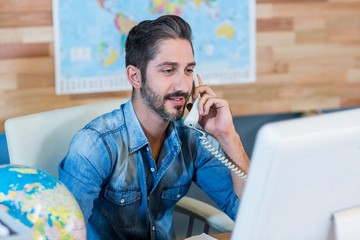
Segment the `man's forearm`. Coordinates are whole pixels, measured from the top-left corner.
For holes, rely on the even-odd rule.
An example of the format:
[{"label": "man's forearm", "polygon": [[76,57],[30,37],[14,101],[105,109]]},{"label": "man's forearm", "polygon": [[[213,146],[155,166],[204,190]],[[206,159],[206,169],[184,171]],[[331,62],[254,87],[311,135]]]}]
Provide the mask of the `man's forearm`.
[{"label": "man's forearm", "polygon": [[[229,160],[233,163],[242,171],[246,174],[248,173],[250,162],[249,158],[244,148],[241,140],[239,135],[235,132],[225,137],[219,138],[218,140],[223,150],[226,154]],[[244,180],[233,172],[231,172],[234,189],[234,190],[238,197],[241,197],[244,187]]]}]

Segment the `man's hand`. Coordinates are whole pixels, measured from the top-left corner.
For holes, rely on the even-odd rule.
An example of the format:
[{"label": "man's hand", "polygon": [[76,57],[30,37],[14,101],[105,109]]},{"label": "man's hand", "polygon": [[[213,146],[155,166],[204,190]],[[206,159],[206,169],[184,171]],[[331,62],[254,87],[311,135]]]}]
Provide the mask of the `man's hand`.
[{"label": "man's hand", "polygon": [[236,132],[233,122],[232,114],[231,113],[228,102],[225,100],[217,97],[216,95],[210,87],[202,84],[202,79],[198,75],[199,82],[199,86],[195,88],[193,95],[194,100],[200,93],[201,98],[198,105],[200,115],[201,115],[199,123],[204,129],[208,133],[212,135],[216,138],[222,139],[235,132]]}]

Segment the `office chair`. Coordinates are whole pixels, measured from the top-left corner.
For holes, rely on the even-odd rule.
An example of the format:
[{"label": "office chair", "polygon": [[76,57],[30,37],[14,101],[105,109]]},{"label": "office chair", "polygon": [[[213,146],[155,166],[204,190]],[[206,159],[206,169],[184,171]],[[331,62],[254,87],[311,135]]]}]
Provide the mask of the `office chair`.
[{"label": "office chair", "polygon": [[[127,99],[103,102],[83,105],[38,113],[8,119],[5,123],[5,131],[10,159],[10,163],[35,167],[46,171],[56,177],[58,177],[58,165],[67,153],[69,144],[75,133],[96,117],[119,107]],[[187,237],[192,234],[194,219],[198,219],[204,222],[205,227],[203,232],[208,233],[210,227],[222,232],[228,232],[233,230],[234,223],[227,215],[211,205],[189,197],[185,197],[177,203],[175,210],[189,216],[189,223],[187,231]]]}]

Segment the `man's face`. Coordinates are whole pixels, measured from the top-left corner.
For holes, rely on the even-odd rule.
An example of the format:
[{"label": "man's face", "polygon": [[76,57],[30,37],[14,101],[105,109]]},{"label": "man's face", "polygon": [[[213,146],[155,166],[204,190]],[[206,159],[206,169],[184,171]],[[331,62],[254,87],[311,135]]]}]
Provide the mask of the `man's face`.
[{"label": "man's face", "polygon": [[195,64],[192,49],[190,44],[187,40],[179,39],[169,39],[160,42],[158,53],[153,60],[148,63],[146,72],[146,76],[143,76],[142,85],[140,89],[140,93],[144,103],[164,119],[168,121],[172,121],[181,118],[184,112],[185,106],[191,94],[192,88],[192,75]]}]

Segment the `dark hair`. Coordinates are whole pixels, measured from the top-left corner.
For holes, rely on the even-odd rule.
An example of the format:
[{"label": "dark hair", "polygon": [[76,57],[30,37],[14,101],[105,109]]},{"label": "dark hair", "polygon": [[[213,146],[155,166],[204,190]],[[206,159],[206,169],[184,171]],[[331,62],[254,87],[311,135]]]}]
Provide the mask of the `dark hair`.
[{"label": "dark hair", "polygon": [[131,65],[135,66],[140,69],[142,76],[145,76],[147,66],[148,62],[155,58],[158,51],[160,42],[167,39],[181,39],[188,40],[192,48],[193,54],[194,52],[191,40],[192,36],[192,33],[190,25],[180,17],[175,15],[165,15],[153,20],[146,20],[133,27],[130,31],[126,41],[125,52],[126,53],[125,60],[126,66]]}]

